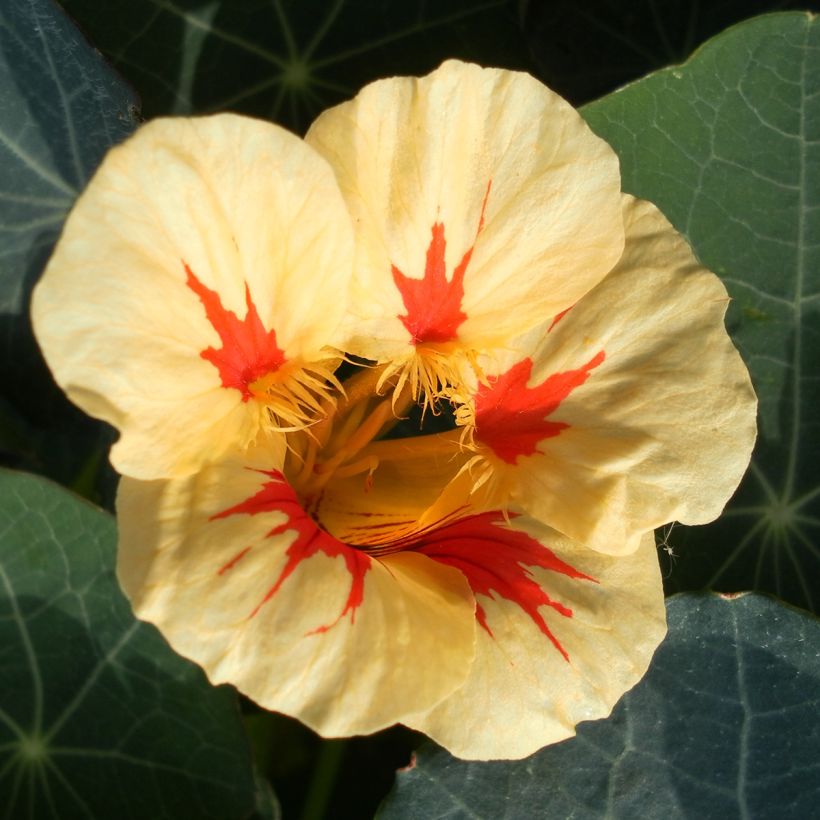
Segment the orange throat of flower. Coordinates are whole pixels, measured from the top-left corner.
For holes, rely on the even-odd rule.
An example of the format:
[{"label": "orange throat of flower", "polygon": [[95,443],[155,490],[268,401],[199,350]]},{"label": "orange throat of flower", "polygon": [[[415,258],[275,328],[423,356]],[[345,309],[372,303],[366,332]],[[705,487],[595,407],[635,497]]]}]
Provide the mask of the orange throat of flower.
[{"label": "orange throat of flower", "polygon": [[[382,438],[401,420],[416,401],[410,379],[396,373],[385,377],[385,366],[362,370],[344,383],[343,397],[316,425],[288,434],[288,449],[283,473],[305,511],[326,531],[348,544],[367,550],[400,550],[405,538],[418,529],[430,515],[448,515],[449,501],[441,500],[451,479],[457,476],[468,454],[463,453],[460,430],[403,438]],[[409,494],[405,474],[414,465],[432,458],[441,462],[440,481],[424,493],[416,489]],[[421,399],[426,408],[430,402],[425,393]]]},{"label": "orange throat of flower", "polygon": [[412,401],[408,391],[388,397],[382,396],[376,389],[382,374],[381,368],[363,370],[347,381],[340,390],[343,396],[339,402],[323,404],[324,417],[312,426],[292,433],[288,438],[288,452],[284,473],[289,483],[297,493],[308,511],[315,510],[328,484],[359,475],[363,476],[363,488],[368,489],[372,482],[372,477],[379,465],[378,457],[368,452],[369,445],[393,426]]}]

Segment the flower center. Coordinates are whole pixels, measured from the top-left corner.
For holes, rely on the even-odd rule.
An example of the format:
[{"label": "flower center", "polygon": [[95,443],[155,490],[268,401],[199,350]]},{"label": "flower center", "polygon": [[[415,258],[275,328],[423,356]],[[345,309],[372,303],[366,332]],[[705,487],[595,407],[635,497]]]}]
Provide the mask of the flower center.
[{"label": "flower center", "polygon": [[409,388],[393,391],[388,384],[386,397],[379,389],[384,368],[368,368],[361,370],[339,387],[340,398],[333,402],[334,396],[326,396],[322,407],[327,411],[322,420],[309,428],[293,432],[288,438],[288,455],[285,467],[285,476],[300,498],[306,510],[314,511],[326,486],[332,481],[363,475],[365,487],[369,485],[379,464],[379,457],[363,452],[369,444],[389,430],[407,410],[413,401]]},{"label": "flower center", "polygon": [[[288,448],[283,474],[302,507],[321,529],[348,545],[374,554],[401,550],[424,529],[466,503],[460,491],[458,504],[448,486],[459,473],[463,452],[461,431],[454,429],[453,416],[437,410],[426,414],[426,395],[417,401],[407,378],[400,384],[400,375],[385,376],[387,365],[363,368],[343,382],[333,402],[324,407],[323,418],[309,428],[291,431],[287,436]],[[427,479],[420,484],[416,479],[422,466]],[[431,462],[436,480],[429,481]]]}]

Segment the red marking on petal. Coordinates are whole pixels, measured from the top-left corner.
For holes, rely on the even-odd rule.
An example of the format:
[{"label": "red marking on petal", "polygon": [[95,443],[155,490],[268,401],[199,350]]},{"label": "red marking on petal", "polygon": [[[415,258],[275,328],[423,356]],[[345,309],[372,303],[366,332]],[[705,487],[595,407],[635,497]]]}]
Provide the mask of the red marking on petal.
[{"label": "red marking on petal", "polygon": [[[460,309],[464,291],[463,280],[472,255],[475,243],[465,252],[458,266],[454,269],[452,279],[447,281],[445,258],[446,243],[444,223],[435,222],[431,230],[431,240],[426,253],[424,276],[420,279],[406,276],[395,264],[391,266],[394,281],[401,294],[407,314],[398,316],[411,336],[412,345],[447,342],[456,338],[458,329],[468,316]],[[486,207],[492,183],[490,179],[483,200],[476,239],[483,228]]]},{"label": "red marking on petal", "polygon": [[265,603],[277,593],[288,578],[300,564],[320,552],[331,558],[342,556],[347,570],[351,577],[351,584],[345,607],[335,621],[312,631],[317,633],[326,631],[349,613],[352,624],[355,620],[355,611],[363,603],[364,589],[364,578],[371,565],[371,559],[368,555],[345,544],[320,528],[302,507],[294,491],[278,471],[260,471],[270,478],[255,495],[240,503],[211,517],[213,521],[238,514],[256,515],[261,513],[276,512],[285,513],[287,520],[267,533],[267,538],[295,530],[296,538],[286,550],[287,561],[275,582],[248,617],[254,617]]},{"label": "red marking on petal", "polygon": [[505,373],[489,379],[489,383],[480,385],[475,398],[475,438],[492,449],[495,454],[506,463],[515,464],[519,456],[530,456],[537,452],[537,446],[542,440],[555,436],[568,427],[568,423],[551,421],[547,419],[573,391],[587,380],[591,370],[600,365],[605,359],[605,351],[601,351],[580,368],[551,375],[541,384],[533,388],[527,386],[532,370],[532,361],[528,358],[519,362]]},{"label": "red marking on petal", "polygon": [[[531,573],[531,567],[537,567],[578,580],[597,581],[558,558],[550,549],[526,533],[504,526],[504,515],[497,511],[470,516],[423,537],[414,548],[436,561],[459,569],[465,576],[474,593],[488,596],[492,593],[513,603],[523,610],[567,661],[569,655],[552,632],[540,611],[545,605],[564,617],[572,617],[571,609],[552,599]],[[477,603],[475,616],[479,624],[492,636],[483,608]]]},{"label": "red marking on petal", "polygon": [[253,396],[250,385],[267,374],[275,372],[287,361],[284,353],[277,345],[275,330],[266,331],[253,302],[247,282],[245,286],[245,294],[247,310],[244,319],[239,319],[235,313],[224,308],[217,292],[209,289],[198,279],[187,264],[183,261],[187,277],[186,284],[199,298],[205,309],[206,316],[221,339],[222,348],[207,347],[199,355],[216,367],[224,387],[238,389],[245,403]]},{"label": "red marking on petal", "polygon": [[247,546],[236,555],[218,570],[218,575],[222,575],[234,567],[241,559],[245,557],[252,547],[253,546]]},{"label": "red marking on petal", "polygon": [[555,315],[548,329],[548,333],[552,331],[552,330],[565,315],[575,306],[571,304],[571,306],[562,311]]}]

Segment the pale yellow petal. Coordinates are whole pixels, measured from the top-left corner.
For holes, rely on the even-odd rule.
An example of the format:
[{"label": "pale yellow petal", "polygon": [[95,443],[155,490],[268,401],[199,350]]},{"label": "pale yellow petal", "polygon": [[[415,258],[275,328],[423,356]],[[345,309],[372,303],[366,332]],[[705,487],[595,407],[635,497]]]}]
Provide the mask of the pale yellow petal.
[{"label": "pale yellow petal", "polygon": [[[620,697],[644,675],[653,653],[665,633],[664,601],[653,534],[644,536],[637,551],[619,558],[593,552],[530,520],[514,519],[510,527],[531,537],[587,578],[573,578],[563,572],[530,566],[518,584],[539,589],[554,605],[541,605],[536,611],[556,643],[519,603],[504,596],[504,584],[499,581],[489,593],[477,596],[487,626],[478,630],[476,659],[465,685],[431,711],[404,722],[425,733],[460,759],[522,759],[544,746],[574,735],[578,722],[606,717]],[[503,564],[497,563],[489,568],[503,576]]]},{"label": "pale yellow petal", "polygon": [[287,484],[273,471],[264,472],[265,454],[257,451],[204,469],[192,477],[147,483],[124,478],[117,501],[120,533],[118,577],[138,616],[157,625],[176,651],[202,665],[213,683],[229,682],[263,707],[293,715],[325,736],[367,733],[386,727],[421,709],[429,709],[465,681],[473,658],[475,638],[474,598],[462,574],[423,555],[408,553],[372,558],[331,538],[297,505]]},{"label": "pale yellow petal", "polygon": [[[115,425],[122,435],[111,456],[119,471],[142,479],[189,473],[233,444],[251,439],[269,416],[264,404],[249,398],[246,381],[264,376],[303,379],[303,368],[329,357],[325,345],[343,346],[340,324],[346,308],[353,250],[351,222],[329,166],[318,154],[293,135],[272,124],[228,114],[196,119],[159,119],[140,128],[132,138],[110,152],[71,213],[44,276],[34,291],[32,311],[35,333],[58,383],[82,409]],[[239,372],[226,387],[226,372],[203,354],[234,344],[230,326],[221,329],[205,304],[210,299],[210,311],[227,323],[232,317],[258,349],[257,360],[236,352],[230,364]]]},{"label": "pale yellow petal", "polygon": [[572,388],[545,417],[543,437],[529,454],[511,436],[517,420],[505,428],[500,413],[493,423],[490,438],[479,414],[475,439],[489,456],[497,484],[511,503],[569,536],[603,552],[617,553],[633,549],[644,532],[672,520],[698,525],[717,518],[747,468],[755,437],[756,402],[747,370],[723,326],[728,297],[720,279],[699,265],[690,248],[652,204],[624,197],[627,249],[613,272],[552,327],[542,332],[531,358],[530,390],[576,373]]},{"label": "pale yellow petal", "polygon": [[[456,341],[473,350],[505,345],[511,337],[573,303],[601,279],[619,258],[624,242],[619,200],[620,179],[616,154],[590,131],[578,113],[559,97],[526,74],[449,61],[426,77],[383,79],[364,88],[354,100],[322,113],[305,138],[332,163],[355,222],[357,246],[354,352],[373,358],[405,357],[413,335],[401,318],[414,314],[395,281],[428,279],[433,293],[419,292],[416,312],[429,313],[422,321],[431,325],[416,343]],[[459,267],[463,278],[463,299],[456,292]]]}]

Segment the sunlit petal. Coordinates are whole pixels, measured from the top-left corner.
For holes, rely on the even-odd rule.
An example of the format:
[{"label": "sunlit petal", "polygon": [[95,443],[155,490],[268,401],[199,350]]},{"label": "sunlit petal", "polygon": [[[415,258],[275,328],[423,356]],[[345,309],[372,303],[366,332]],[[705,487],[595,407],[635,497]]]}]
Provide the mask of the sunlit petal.
[{"label": "sunlit petal", "polygon": [[462,574],[421,554],[403,552],[378,558],[348,546],[319,528],[279,472],[264,469],[264,449],[252,455],[226,460],[187,478],[148,482],[123,479],[118,500],[120,535],[118,576],[139,617],[156,624],[177,651],[201,664],[214,683],[230,682],[262,706],[293,715],[326,736],[372,732],[437,703],[465,680],[472,662],[475,641],[474,598]]},{"label": "sunlit petal", "polygon": [[335,169],[356,226],[357,251],[354,352],[380,360],[405,360],[428,347],[456,358],[466,350],[505,348],[513,337],[572,304],[605,275],[623,251],[623,231],[619,202],[620,177],[615,153],[588,129],[578,112],[527,74],[475,66],[451,60],[424,78],[390,78],[367,86],[354,100],[327,111],[312,126],[306,139],[326,156]]},{"label": "sunlit petal", "polygon": [[262,426],[289,428],[316,416],[325,397],[327,376],[335,366],[334,349],[344,343],[339,326],[345,313],[352,262],[352,228],[335,181],[326,162],[300,140],[277,126],[231,114],[205,118],[155,120],[110,153],[75,206],[33,299],[33,326],[56,380],[82,409],[117,426],[122,435],[111,455],[120,472],[144,479],[189,472],[228,448],[252,441]]},{"label": "sunlit petal", "polygon": [[422,549],[437,560],[464,567],[477,595],[481,627],[478,631],[476,659],[466,684],[428,713],[411,718],[407,724],[424,732],[457,756],[466,759],[523,758],[545,745],[573,736],[578,722],[607,716],[619,698],[643,676],[653,653],[665,633],[665,610],[653,534],[649,533],[631,555],[616,558],[595,553],[530,520],[514,518],[509,525],[497,520],[481,537],[474,531]]},{"label": "sunlit petal", "polygon": [[635,548],[643,532],[672,520],[699,525],[717,517],[746,470],[755,438],[756,402],[747,371],[723,326],[728,297],[720,279],[700,266],[687,245],[652,204],[624,197],[627,249],[613,272],[559,320],[532,334],[533,355],[523,360],[510,355],[485,364],[491,385],[476,388],[473,440],[489,462],[498,503],[513,503],[570,537],[607,553],[627,552]]}]

